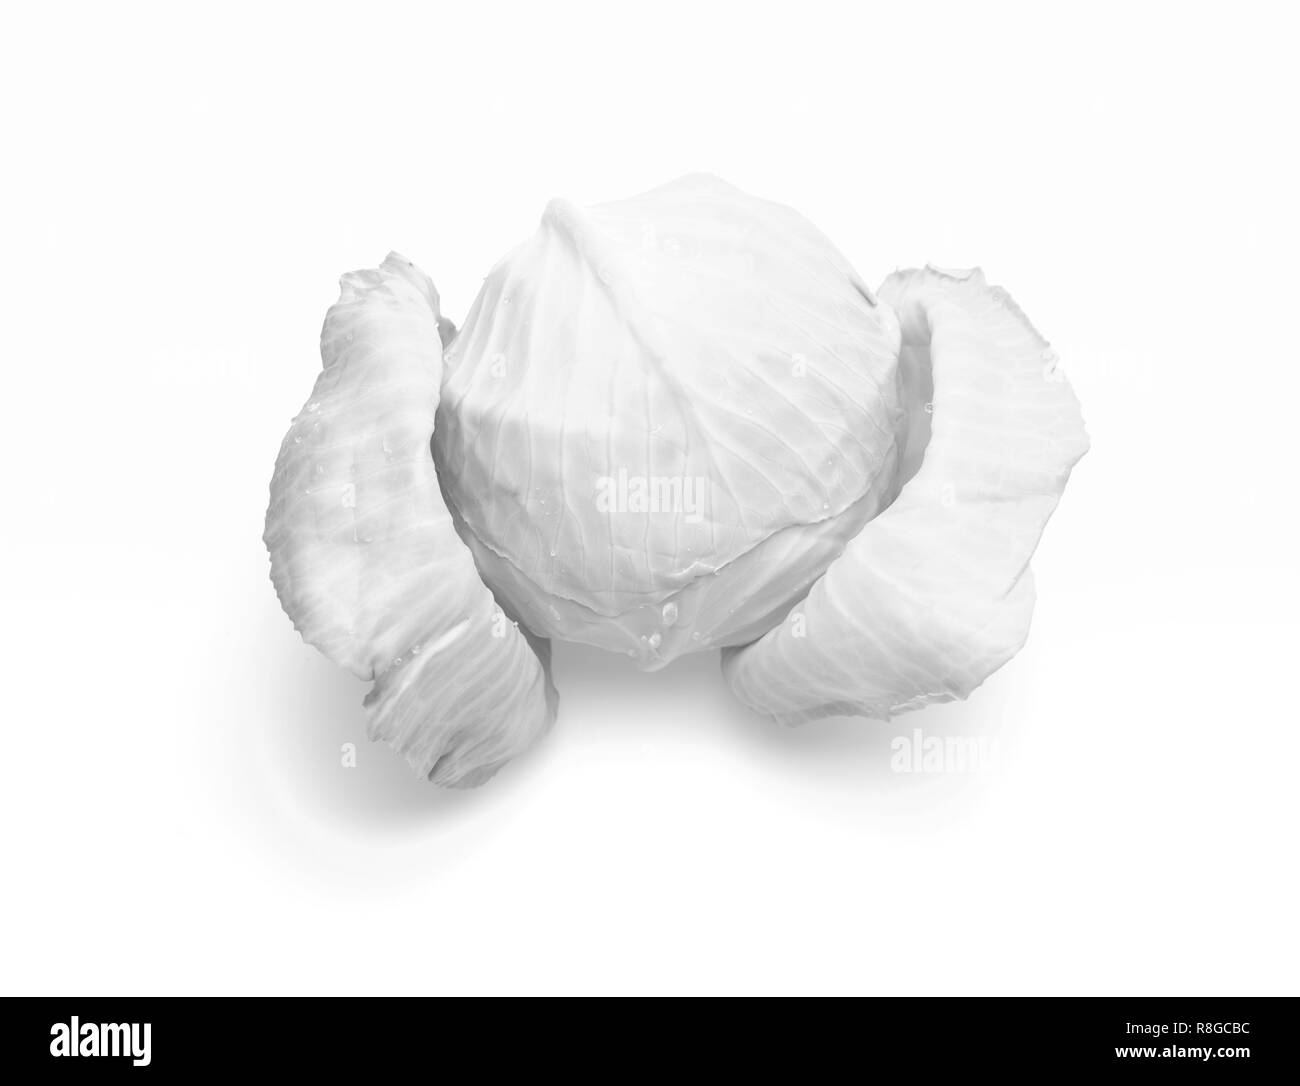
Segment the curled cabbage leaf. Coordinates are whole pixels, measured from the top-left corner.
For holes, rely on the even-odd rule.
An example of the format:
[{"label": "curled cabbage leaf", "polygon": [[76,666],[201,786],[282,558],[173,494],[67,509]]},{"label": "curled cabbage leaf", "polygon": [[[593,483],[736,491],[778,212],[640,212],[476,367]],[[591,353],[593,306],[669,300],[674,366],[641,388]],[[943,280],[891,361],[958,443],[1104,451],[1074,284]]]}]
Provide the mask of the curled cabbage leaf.
[{"label": "curled cabbage leaf", "polygon": [[1028,562],[1074,464],[1088,447],[1078,407],[1050,348],[1006,294],[977,272],[899,271],[873,293],[831,243],[798,213],[695,174],[632,199],[586,209],[552,200],[534,234],[493,268],[459,333],[441,314],[433,283],[400,256],[345,278],[322,335],[323,370],[277,461],[266,533],[277,594],[307,641],[375,686],[368,700],[371,734],[398,748],[417,772],[443,784],[477,784],[544,731],[556,714],[547,638],[596,644],[653,670],[688,652],[722,649],[725,680],[750,709],[789,724],[840,713],[879,717],[966,695],[1024,643],[1035,594]]},{"label": "curled cabbage leaf", "polygon": [[1078,403],[1056,364],[1056,355],[1005,292],[988,286],[979,270],[956,274],[929,269],[891,275],[879,293],[901,316],[903,364],[919,394],[932,387],[905,460],[917,469],[891,507],[862,529],[786,621],[749,646],[724,652],[724,672],[736,696],[753,709],[791,724],[832,715],[883,716],[965,696],[1020,649],[1026,638],[1035,597],[1029,561],[1073,466],[1088,448]]},{"label": "curled cabbage leaf", "polygon": [[274,473],[265,536],[277,595],[303,637],[330,659],[375,684],[367,699],[369,733],[399,751],[418,774],[446,786],[479,784],[534,740],[554,719],[557,698],[549,676],[549,645],[514,628],[481,582],[441,496],[430,450],[442,377],[439,300],[431,282],[408,261],[392,253],[376,271],[351,273],[341,280],[341,297],[326,317],[321,338],[323,369],[308,401],[283,442]]}]

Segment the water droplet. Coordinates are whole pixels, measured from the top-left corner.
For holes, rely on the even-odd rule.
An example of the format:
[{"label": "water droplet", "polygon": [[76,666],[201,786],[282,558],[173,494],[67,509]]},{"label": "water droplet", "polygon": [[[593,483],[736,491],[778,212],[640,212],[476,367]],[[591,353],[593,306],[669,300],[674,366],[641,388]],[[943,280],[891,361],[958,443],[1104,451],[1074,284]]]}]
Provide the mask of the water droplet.
[{"label": "water droplet", "polygon": [[417,655],[421,652],[422,648],[421,644],[417,643],[411,647],[411,651],[412,655]]},{"label": "water droplet", "polygon": [[557,553],[558,552],[554,549],[550,549],[548,554],[552,557],[556,557]]},{"label": "water droplet", "polygon": [[356,507],[356,488],[354,483],[348,483],[343,487],[341,499],[341,504],[344,508],[351,509]]},{"label": "water droplet", "polygon": [[662,636],[658,631],[648,636],[647,643],[652,650],[657,650],[660,646],[662,642]]},{"label": "water droplet", "polygon": [[317,476],[323,475],[325,471],[324,464],[317,464],[315,468],[315,472]]},{"label": "water droplet", "polygon": [[302,440],[302,435],[295,435],[293,440],[295,444],[301,444]]},{"label": "water droplet", "polygon": [[701,637],[700,632],[693,632],[691,635],[691,641],[699,641]]},{"label": "water droplet", "polygon": [[320,410],[320,403],[315,401],[308,403],[306,410],[309,412],[314,413]]},{"label": "water droplet", "polygon": [[676,602],[670,601],[663,606],[662,611],[663,622],[669,626],[675,624],[678,618],[678,606]]}]

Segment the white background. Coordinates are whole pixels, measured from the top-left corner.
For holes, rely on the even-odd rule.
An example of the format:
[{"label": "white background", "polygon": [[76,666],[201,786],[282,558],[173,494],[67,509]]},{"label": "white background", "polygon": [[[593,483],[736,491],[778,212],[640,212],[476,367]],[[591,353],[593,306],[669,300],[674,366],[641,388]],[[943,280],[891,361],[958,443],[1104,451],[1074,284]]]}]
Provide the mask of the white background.
[{"label": "white background", "polygon": [[[23,7],[0,34],[3,129],[3,534],[0,987],[13,993],[478,992],[1275,993],[1297,989],[1297,396],[1296,29],[1282,5],[1026,6],[694,3],[220,6],[203,16],[156,7]],[[318,369],[317,333],[341,274],[398,249],[430,272],[458,321],[494,259],[532,230],[548,198],[614,200],[699,168],[803,210],[874,283],[899,264],[983,265],[1055,343],[1080,397],[1093,439],[1035,558],[1040,601],[1028,647],[969,700],[884,724],[845,719],[785,732],[733,704],[710,655],[645,676],[621,659],[559,646],[560,722],[546,741],[478,792],[440,793],[363,737],[362,686],[301,644],[273,596],[259,535],[276,448]],[[996,737],[999,771],[914,777],[890,773],[889,739],[919,725],[935,735]],[[360,740],[358,768],[340,768],[340,745]]]}]

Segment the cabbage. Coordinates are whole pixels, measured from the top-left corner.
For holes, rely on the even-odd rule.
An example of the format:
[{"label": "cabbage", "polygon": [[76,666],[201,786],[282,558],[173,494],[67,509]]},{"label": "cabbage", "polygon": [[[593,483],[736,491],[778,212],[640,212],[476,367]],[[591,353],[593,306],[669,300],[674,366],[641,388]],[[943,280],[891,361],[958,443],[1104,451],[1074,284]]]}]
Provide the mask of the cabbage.
[{"label": "cabbage", "polygon": [[691,176],[627,201],[584,209],[553,200],[533,235],[492,269],[459,334],[441,314],[434,286],[407,261],[391,255],[377,271],[348,275],[322,334],[323,374],[280,451],[265,532],[277,594],[305,639],[374,685],[369,730],[402,752],[417,772],[445,785],[480,782],[544,731],[556,713],[547,638],[595,644],[653,670],[688,652],[723,649],[725,678],[746,706],[787,723],[844,712],[876,717],[967,694],[1023,644],[1034,596],[1027,561],[1086,440],[1077,405],[1046,344],[1006,295],[976,273],[898,272],[875,295],[829,241],[802,216],[709,177]]}]

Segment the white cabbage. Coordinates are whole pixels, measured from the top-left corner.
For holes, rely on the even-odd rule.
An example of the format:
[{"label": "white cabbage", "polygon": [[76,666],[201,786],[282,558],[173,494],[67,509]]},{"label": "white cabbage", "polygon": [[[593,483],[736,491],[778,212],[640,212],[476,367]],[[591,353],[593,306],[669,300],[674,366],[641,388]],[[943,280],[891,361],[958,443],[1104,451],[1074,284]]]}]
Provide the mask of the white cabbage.
[{"label": "white cabbage", "polygon": [[969,693],[1023,643],[1034,596],[1027,562],[1073,464],[1087,447],[1077,405],[1048,347],[1006,295],[974,273],[898,272],[874,295],[827,239],[800,215],[708,177],[691,176],[627,201],[583,210],[560,200],[549,204],[536,234],[494,267],[459,334],[441,317],[430,281],[395,255],[377,271],[348,275],[321,337],[325,368],[277,463],[266,537],[279,598],[307,640],[375,684],[370,727],[436,782],[479,782],[542,732],[555,714],[546,637],[595,644],[657,669],[683,653],[723,647],[725,677],[752,709],[790,723],[842,712],[876,717]]}]

